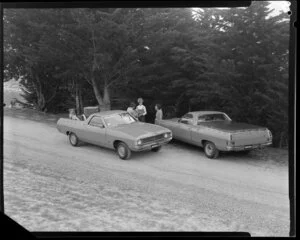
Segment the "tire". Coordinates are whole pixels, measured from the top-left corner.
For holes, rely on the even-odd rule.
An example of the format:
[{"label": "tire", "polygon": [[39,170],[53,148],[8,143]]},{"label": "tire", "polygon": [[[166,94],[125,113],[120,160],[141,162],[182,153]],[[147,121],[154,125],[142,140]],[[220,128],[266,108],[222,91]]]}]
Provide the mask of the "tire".
[{"label": "tire", "polygon": [[118,155],[122,160],[126,160],[130,158],[131,154],[131,150],[129,148],[125,143],[121,142],[117,145],[116,150],[116,151]]},{"label": "tire", "polygon": [[72,146],[78,146],[79,142],[79,140],[75,133],[70,132],[72,133],[69,134],[69,141]]},{"label": "tire", "polygon": [[204,149],[205,155],[209,158],[217,158],[219,155],[219,151],[216,147],[214,143],[207,141],[206,141],[204,145]]},{"label": "tire", "polygon": [[151,151],[156,152],[161,151],[159,150],[163,147],[159,146],[158,147],[152,148]]}]

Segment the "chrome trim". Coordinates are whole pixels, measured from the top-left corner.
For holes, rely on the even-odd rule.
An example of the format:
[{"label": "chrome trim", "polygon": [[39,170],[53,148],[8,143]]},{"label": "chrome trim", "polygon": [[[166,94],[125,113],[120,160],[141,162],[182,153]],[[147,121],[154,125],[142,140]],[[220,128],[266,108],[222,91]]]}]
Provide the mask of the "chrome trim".
[{"label": "chrome trim", "polygon": [[[226,146],[227,151],[239,151],[255,149],[260,148],[271,145],[273,143],[271,142],[266,142],[268,143],[256,144],[250,145],[234,146]],[[250,148],[247,148],[248,147]]]},{"label": "chrome trim", "polygon": [[166,137],[165,136],[166,133],[162,133],[160,134],[159,134],[152,136],[139,139],[143,142],[142,143],[141,145],[143,145],[151,143],[155,143],[157,141],[163,140],[168,138]]}]

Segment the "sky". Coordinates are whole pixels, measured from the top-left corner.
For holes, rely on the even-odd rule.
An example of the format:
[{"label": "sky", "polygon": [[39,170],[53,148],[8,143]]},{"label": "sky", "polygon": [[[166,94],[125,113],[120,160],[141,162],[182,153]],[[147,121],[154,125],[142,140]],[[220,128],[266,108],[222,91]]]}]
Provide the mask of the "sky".
[{"label": "sky", "polygon": [[[283,1],[266,1],[270,3],[269,8],[270,9],[274,9],[274,11],[269,15],[270,17],[278,15],[281,11],[283,11],[287,13],[290,10],[289,5],[290,7],[290,2],[286,0],[281,0]],[[229,9],[227,8],[218,8],[221,9]],[[193,8],[196,9],[202,9],[200,8]]]},{"label": "sky", "polygon": [[286,1],[269,1],[270,3],[269,7],[274,9],[273,13],[270,15],[272,16],[276,15],[280,13],[280,11],[288,12],[290,10],[289,8],[290,2]]}]

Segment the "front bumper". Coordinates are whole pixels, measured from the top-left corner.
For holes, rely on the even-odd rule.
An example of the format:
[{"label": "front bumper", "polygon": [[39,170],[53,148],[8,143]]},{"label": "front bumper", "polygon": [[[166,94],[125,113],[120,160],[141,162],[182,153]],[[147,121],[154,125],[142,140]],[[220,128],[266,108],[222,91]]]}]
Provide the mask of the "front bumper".
[{"label": "front bumper", "polygon": [[140,151],[145,151],[150,150],[152,149],[166,144],[172,140],[172,137],[168,137],[168,138],[163,139],[148,143],[141,145],[134,145],[132,149],[131,150],[139,152]]},{"label": "front bumper", "polygon": [[224,151],[245,151],[255,149],[259,149],[263,148],[272,144],[272,142],[265,142],[267,143],[259,144],[248,145],[236,146],[226,146],[226,150]]}]

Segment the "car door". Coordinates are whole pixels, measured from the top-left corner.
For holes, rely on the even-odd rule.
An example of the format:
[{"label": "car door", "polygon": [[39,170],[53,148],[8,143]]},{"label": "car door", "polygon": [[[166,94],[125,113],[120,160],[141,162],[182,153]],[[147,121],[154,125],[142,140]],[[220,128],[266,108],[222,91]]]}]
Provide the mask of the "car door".
[{"label": "car door", "polygon": [[202,139],[203,141],[206,135],[207,129],[202,126],[194,126],[194,127],[190,129],[191,133],[191,139],[194,144],[200,146],[202,146]]},{"label": "car door", "polygon": [[185,114],[178,122],[178,124],[174,131],[175,138],[177,138],[180,140],[188,142],[191,142],[191,129],[193,126],[193,115],[191,114]]},{"label": "car door", "polygon": [[83,137],[85,140],[87,142],[101,146],[105,147],[106,145],[107,147],[106,138],[106,133],[107,129],[106,129],[102,118],[98,116],[95,116],[91,118],[91,119],[85,127],[84,130]]},{"label": "car door", "polygon": [[195,116],[195,125],[192,129],[191,127],[191,139],[194,145],[202,146],[202,141],[205,140],[210,140],[211,138],[210,134],[209,134],[211,130],[208,128],[200,124],[203,122],[204,122],[209,119],[206,115],[198,115],[200,116]]}]

